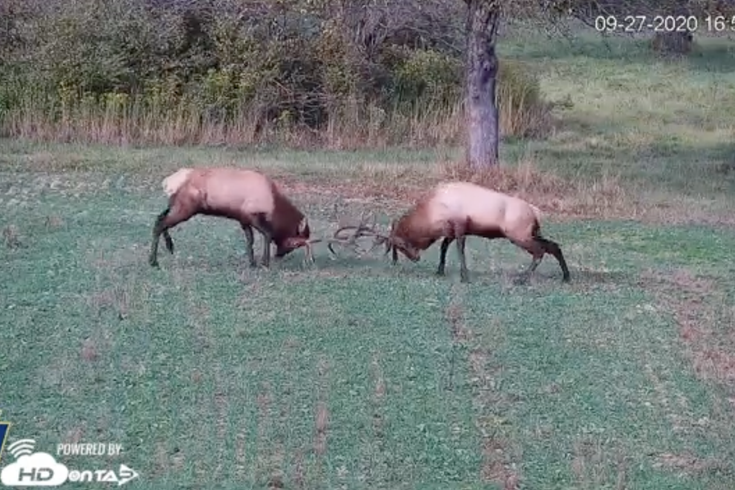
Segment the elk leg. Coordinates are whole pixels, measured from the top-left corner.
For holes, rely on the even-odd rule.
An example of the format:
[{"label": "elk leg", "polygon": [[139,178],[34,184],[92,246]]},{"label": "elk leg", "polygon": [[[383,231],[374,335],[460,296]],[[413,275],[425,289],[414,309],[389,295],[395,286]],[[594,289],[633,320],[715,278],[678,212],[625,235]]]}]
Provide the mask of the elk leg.
[{"label": "elk leg", "polygon": [[272,226],[268,223],[266,215],[263,213],[259,213],[254,216],[256,223],[254,225],[263,236],[263,247],[262,265],[266,268],[270,266],[270,252],[273,233]]},{"label": "elk leg", "polygon": [[468,269],[466,263],[465,251],[466,235],[461,235],[456,238],[457,248],[458,253],[460,261],[460,282],[465,283],[469,283],[469,274]]},{"label": "elk leg", "polygon": [[154,224],[153,231],[153,238],[150,251],[149,260],[149,264],[153,267],[158,267],[157,255],[160,236],[168,230],[181,223],[186,221],[196,214],[195,210],[188,209],[174,205],[174,207],[167,207],[163,212],[159,214]]},{"label": "elk leg", "polygon": [[541,262],[544,254],[538,255],[534,254],[532,261],[528,268],[523,272],[519,278],[519,283],[526,283],[532,274],[536,269]]},{"label": "elk leg", "polygon": [[569,282],[570,278],[570,273],[565,258],[559,245],[555,242],[537,235],[534,240],[544,248],[544,252],[554,256],[558,262],[562,270],[563,276],[563,282]]},{"label": "elk leg", "polygon": [[541,262],[545,253],[544,245],[535,238],[529,241],[518,241],[512,240],[513,243],[527,251],[527,252],[533,256],[532,262],[526,270],[521,273],[517,280],[517,284],[525,284]]},{"label": "elk leg", "polygon": [[436,273],[438,275],[443,276],[445,273],[446,256],[448,249],[454,238],[445,237],[442,242],[440,248],[440,259]]},{"label": "elk leg", "polygon": [[249,262],[250,267],[253,268],[257,266],[254,254],[254,234],[251,226],[247,224],[241,224],[246,240],[246,250]]},{"label": "elk leg", "polygon": [[163,212],[158,215],[154,224],[153,231],[153,236],[149,256],[149,262],[150,266],[155,267],[159,267],[157,256],[159,242],[159,238],[163,230],[163,222],[170,212],[170,208],[166,208]]},{"label": "elk leg", "polygon": [[172,238],[169,233],[168,230],[164,230],[162,233],[164,240],[165,245],[170,254],[174,254],[174,244]]},{"label": "elk leg", "polygon": [[394,245],[392,248],[392,265],[396,265],[398,261],[398,252],[396,247]]}]

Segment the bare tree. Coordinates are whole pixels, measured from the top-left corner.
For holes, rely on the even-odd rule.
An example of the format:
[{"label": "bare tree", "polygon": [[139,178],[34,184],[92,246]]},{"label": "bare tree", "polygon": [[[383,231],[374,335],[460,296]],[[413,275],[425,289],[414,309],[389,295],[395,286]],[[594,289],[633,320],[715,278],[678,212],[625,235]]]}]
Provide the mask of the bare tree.
[{"label": "bare tree", "polygon": [[466,7],[466,44],[465,57],[466,61],[465,106],[468,128],[468,137],[466,157],[467,163],[474,171],[493,167],[499,163],[499,120],[496,102],[496,83],[499,66],[496,50],[498,31],[504,17],[536,21],[540,20],[544,25],[553,26],[561,16],[568,14],[566,5],[567,1],[545,0],[464,0]]},{"label": "bare tree", "polygon": [[466,82],[466,106],[468,125],[468,134],[467,159],[470,166],[477,170],[498,164],[499,132],[499,121],[497,107],[495,102],[498,61],[496,53],[496,35],[501,13],[497,0],[465,0],[467,7]]}]

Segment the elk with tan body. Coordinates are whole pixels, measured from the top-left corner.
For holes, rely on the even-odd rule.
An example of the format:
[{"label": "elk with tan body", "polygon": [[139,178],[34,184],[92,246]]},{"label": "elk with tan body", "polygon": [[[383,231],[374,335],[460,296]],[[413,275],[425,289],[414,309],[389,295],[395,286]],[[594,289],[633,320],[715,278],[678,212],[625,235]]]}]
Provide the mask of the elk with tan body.
[{"label": "elk with tan body", "polygon": [[270,178],[253,170],[225,167],[213,168],[183,168],[164,179],[162,185],[169,199],[168,207],[157,217],[153,229],[153,240],[148,261],[152,267],[158,267],[157,255],[159,239],[163,235],[167,250],[173,255],[174,245],[168,230],[198,215],[221,217],[238,221],[245,235],[248,259],[251,267],[256,267],[253,227],[263,235],[264,241],[262,265],[266,267],[270,266],[270,247],[272,241],[276,246],[275,258],[281,258],[297,248],[305,247],[308,258],[312,259],[311,244],[322,240],[311,240],[308,220],[278,188]]},{"label": "elk with tan body", "polygon": [[460,262],[461,282],[470,282],[465,256],[465,244],[467,236],[476,236],[490,239],[505,238],[534,256],[532,262],[519,279],[524,283],[539,265],[545,254],[552,254],[557,260],[562,270],[564,283],[570,280],[570,274],[560,245],[540,235],[540,209],[523,200],[468,182],[446,182],[438,185],[391,225],[390,233],[385,235],[364,224],[340,227],[334,235],[337,239],[344,230],[355,229],[355,236],[376,236],[376,244],[386,244],[386,254],[392,251],[392,261],[396,265],[399,252],[415,263],[420,259],[420,254],[442,237],[437,275],[444,275],[447,251],[451,243],[455,240]]}]

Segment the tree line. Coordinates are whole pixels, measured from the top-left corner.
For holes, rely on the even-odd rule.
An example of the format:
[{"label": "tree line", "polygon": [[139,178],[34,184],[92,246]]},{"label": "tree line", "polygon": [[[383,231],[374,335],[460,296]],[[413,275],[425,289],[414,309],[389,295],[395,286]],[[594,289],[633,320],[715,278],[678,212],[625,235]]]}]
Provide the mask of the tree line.
[{"label": "tree line", "polygon": [[[387,144],[468,144],[468,160],[478,166],[495,164],[500,134],[525,136],[543,133],[551,106],[543,100],[532,71],[515,61],[498,59],[494,48],[506,19],[519,19],[560,33],[571,18],[592,25],[596,16],[669,11],[701,13],[705,3],[677,0],[80,0],[0,0],[0,130],[4,135],[117,142],[246,144],[260,141],[340,147]],[[718,8],[727,9],[729,2],[719,1]]]}]

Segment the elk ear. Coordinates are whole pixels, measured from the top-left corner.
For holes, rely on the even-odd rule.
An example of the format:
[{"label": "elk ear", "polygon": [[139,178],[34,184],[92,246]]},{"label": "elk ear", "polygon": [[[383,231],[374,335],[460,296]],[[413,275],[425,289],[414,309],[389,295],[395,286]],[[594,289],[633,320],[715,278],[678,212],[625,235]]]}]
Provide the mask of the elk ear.
[{"label": "elk ear", "polygon": [[299,224],[298,229],[297,231],[299,236],[309,236],[310,232],[308,221],[306,217],[304,217]]}]

